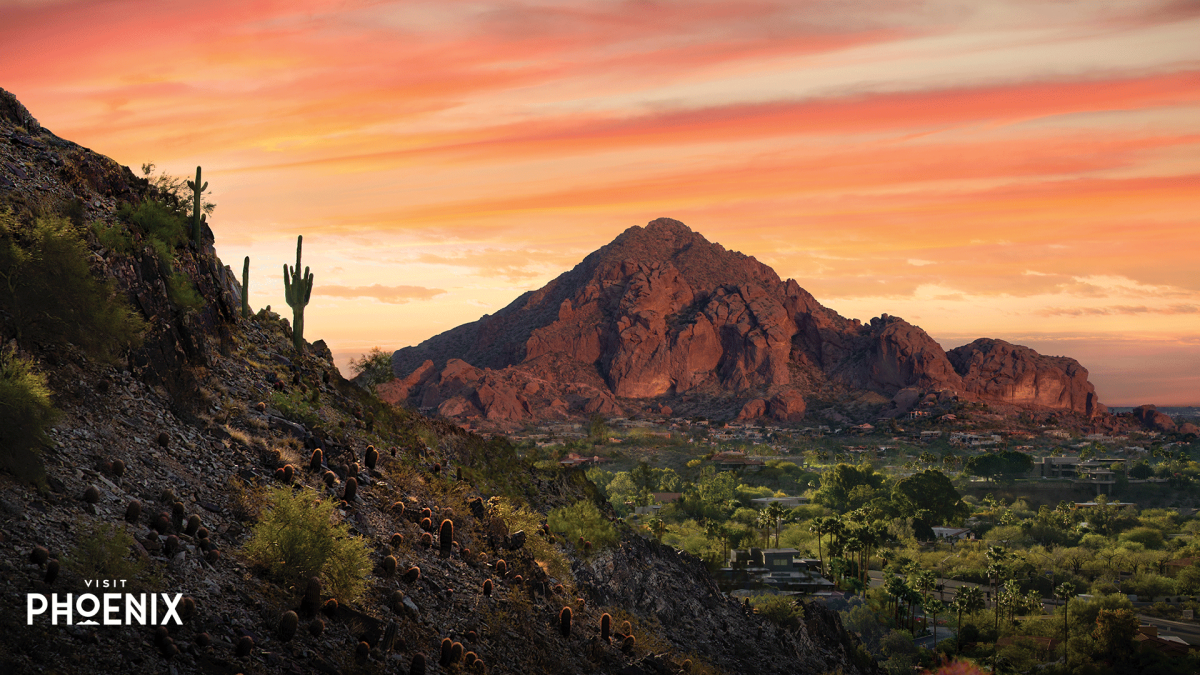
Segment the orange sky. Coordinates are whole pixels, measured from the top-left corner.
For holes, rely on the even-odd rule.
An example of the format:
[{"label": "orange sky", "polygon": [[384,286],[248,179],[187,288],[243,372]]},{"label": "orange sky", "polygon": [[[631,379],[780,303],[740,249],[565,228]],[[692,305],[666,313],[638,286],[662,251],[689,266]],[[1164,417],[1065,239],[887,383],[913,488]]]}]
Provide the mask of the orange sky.
[{"label": "orange sky", "polygon": [[887,311],[920,325],[948,348],[986,335],[1077,358],[1090,370],[1102,401],[1111,405],[1200,404],[1200,4],[1191,0],[786,0],[393,2],[345,0],[70,1],[0,0],[0,86],[14,93],[48,129],[134,167],[150,160],[172,174],[191,174],[200,163],[212,188],[218,251],[235,270],[252,256],[252,305],[283,309],[281,269],[300,233],[317,282],[306,316],[308,338],[329,341],[341,364],[372,346],[399,348],[500,308],[524,291],[537,288],[625,229],[662,216],[676,217],[714,241],[759,258],[844,315],[865,320]]}]

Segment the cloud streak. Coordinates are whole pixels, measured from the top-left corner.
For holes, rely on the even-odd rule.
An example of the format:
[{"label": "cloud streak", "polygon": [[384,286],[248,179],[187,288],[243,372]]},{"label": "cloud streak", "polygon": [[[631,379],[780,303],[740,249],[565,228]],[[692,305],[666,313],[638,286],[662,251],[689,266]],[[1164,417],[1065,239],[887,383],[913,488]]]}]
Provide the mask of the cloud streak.
[{"label": "cloud streak", "polygon": [[317,295],[340,298],[371,298],[388,304],[403,304],[416,300],[429,300],[439,295],[445,294],[447,291],[440,289],[406,285],[386,286],[378,284],[367,286],[351,286],[323,284],[316,288]]}]

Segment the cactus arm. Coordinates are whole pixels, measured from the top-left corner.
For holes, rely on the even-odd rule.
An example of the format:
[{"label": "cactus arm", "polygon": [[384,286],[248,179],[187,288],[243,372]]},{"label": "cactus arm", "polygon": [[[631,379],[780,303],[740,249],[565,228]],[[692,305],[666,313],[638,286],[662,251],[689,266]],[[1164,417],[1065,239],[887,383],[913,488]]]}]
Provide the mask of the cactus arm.
[{"label": "cactus arm", "polygon": [[247,255],[244,260],[242,284],[241,310],[243,318],[249,318],[250,314],[248,301],[249,285],[249,275],[250,259]]}]

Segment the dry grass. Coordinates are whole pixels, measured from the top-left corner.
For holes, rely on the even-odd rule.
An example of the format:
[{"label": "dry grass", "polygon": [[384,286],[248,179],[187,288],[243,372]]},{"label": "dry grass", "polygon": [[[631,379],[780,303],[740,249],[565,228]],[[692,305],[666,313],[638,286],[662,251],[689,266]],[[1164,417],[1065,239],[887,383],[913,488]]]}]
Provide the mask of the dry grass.
[{"label": "dry grass", "polygon": [[230,510],[235,517],[243,521],[256,521],[261,517],[266,495],[266,490],[253,486],[247,486],[238,476],[230,476],[226,484],[229,500]]}]

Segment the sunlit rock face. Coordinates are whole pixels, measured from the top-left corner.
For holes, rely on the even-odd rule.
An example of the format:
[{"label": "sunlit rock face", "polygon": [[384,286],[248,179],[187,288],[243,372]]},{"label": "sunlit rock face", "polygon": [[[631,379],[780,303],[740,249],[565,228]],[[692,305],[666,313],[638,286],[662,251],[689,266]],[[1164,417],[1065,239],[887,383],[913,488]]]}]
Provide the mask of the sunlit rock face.
[{"label": "sunlit rock face", "polygon": [[393,370],[398,379],[382,389],[390,399],[457,417],[505,421],[556,419],[575,414],[618,414],[641,408],[643,402],[690,398],[736,399],[727,416],[797,421],[804,416],[806,397],[830,384],[892,396],[903,389],[956,392],[961,397],[1091,414],[1100,409],[1084,369],[1071,359],[1041,356],[1026,348],[983,339],[947,354],[926,332],[898,317],[883,315],[864,325],[824,307],[793,280],[781,280],[773,270],[753,258],[721,247],[675,220],[664,218],[630,229],[539,290],[527,293],[497,312],[393,354]]}]

